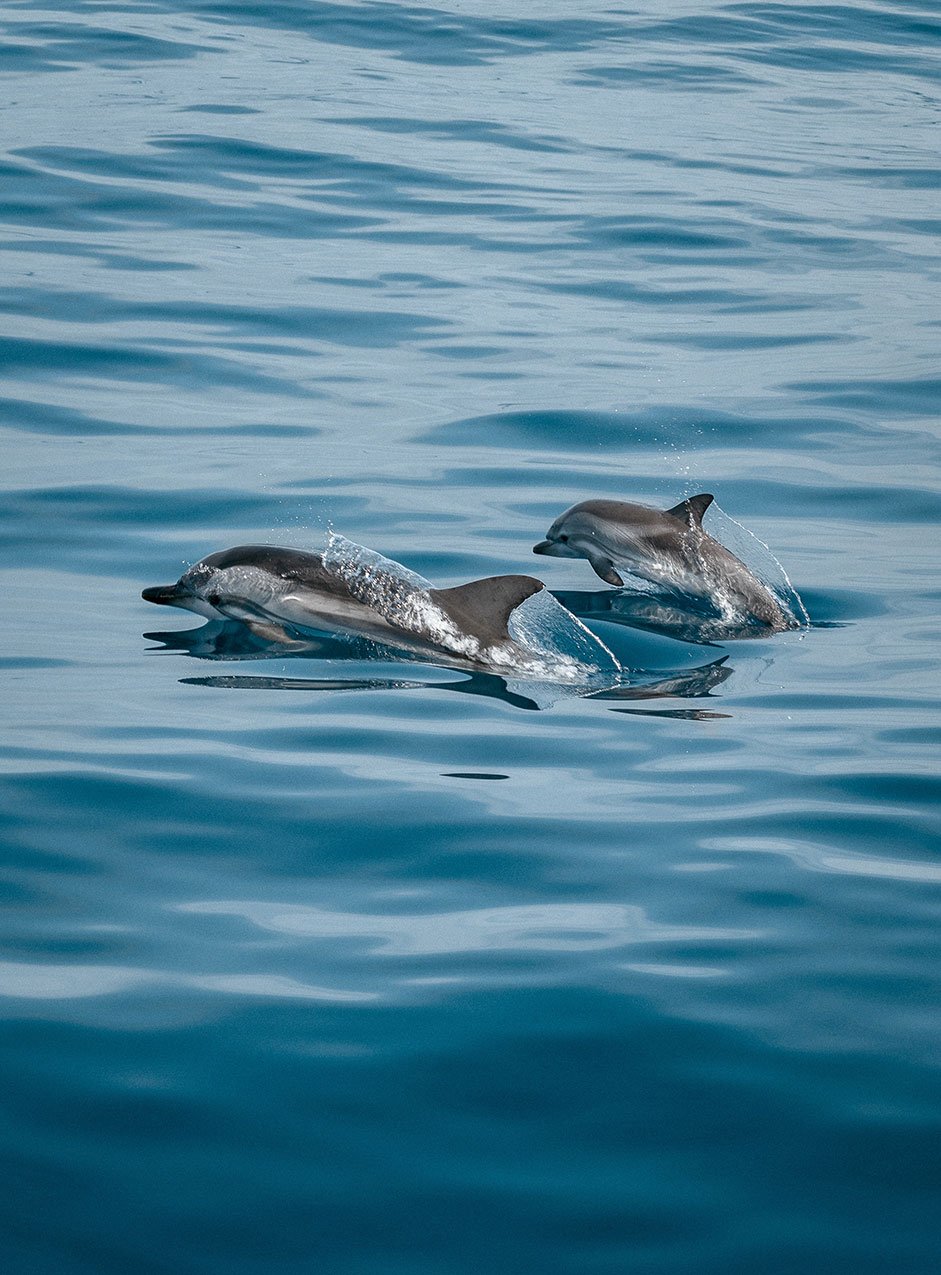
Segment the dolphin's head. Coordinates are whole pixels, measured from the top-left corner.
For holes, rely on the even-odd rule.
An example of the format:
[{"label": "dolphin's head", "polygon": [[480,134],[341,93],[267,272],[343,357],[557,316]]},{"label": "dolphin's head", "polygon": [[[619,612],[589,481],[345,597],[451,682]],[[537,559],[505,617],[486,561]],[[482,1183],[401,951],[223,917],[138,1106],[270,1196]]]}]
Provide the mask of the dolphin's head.
[{"label": "dolphin's head", "polygon": [[598,576],[606,582],[615,586],[622,586],[623,580],[614,568],[610,550],[610,534],[599,514],[589,506],[598,502],[583,502],[572,507],[559,516],[549,528],[546,539],[532,547],[535,554],[567,558],[583,558],[588,560]]},{"label": "dolphin's head", "polygon": [[583,542],[597,539],[597,518],[581,505],[575,505],[556,518],[548,530],[546,539],[534,546],[533,552],[540,555],[570,558],[581,558],[585,556],[580,547]]},{"label": "dolphin's head", "polygon": [[149,587],[142,591],[142,599],[155,604],[183,608],[210,619],[220,619],[220,613],[214,604],[219,598],[218,588],[220,572],[216,571],[207,561],[201,561],[188,569],[175,584]]},{"label": "dolphin's head", "polygon": [[324,567],[322,555],[268,545],[244,545],[210,554],[186,570],[176,584],[145,589],[141,594],[145,601],[187,609],[209,619],[234,618],[249,622],[269,614],[272,604],[300,589],[331,593],[349,599],[348,589],[336,576]]}]

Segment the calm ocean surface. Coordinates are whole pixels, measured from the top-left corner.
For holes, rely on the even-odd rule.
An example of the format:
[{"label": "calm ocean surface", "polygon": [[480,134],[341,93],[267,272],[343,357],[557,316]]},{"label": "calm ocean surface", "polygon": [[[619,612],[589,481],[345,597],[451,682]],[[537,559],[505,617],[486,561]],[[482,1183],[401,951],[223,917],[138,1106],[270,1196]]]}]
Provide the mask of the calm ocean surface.
[{"label": "calm ocean surface", "polygon": [[[862,0],[841,4],[643,0],[637,5],[178,0],[13,3],[0,16],[0,485],[0,901],[0,1267],[11,1275],[731,1275],[924,1275],[937,1271],[941,1136],[938,811],[941,18],[936,0]],[[370,661],[336,643],[300,658],[139,599],[209,551],[256,541],[319,549],[331,527],[443,584],[524,570],[563,592],[603,589],[586,562],[532,557],[531,547],[565,506],[593,495],[668,506],[699,490],[717,494],[705,524],[724,537],[739,520],[772,548],[805,600],[809,630],[709,647],[593,620],[633,679],[621,698],[554,697],[451,669]]]}]

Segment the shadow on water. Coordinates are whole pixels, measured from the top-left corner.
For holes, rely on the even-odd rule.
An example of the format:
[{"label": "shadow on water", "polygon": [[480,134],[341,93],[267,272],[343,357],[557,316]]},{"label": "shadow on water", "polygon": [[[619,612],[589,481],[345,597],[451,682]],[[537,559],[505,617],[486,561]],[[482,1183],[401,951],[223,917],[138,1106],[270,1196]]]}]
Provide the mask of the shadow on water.
[{"label": "shadow on water", "polygon": [[[366,639],[305,635],[282,642],[269,641],[237,621],[213,621],[193,630],[148,632],[142,636],[160,644],[154,652],[182,652],[194,658],[212,661],[284,660],[298,658],[321,661],[419,663],[414,655]],[[496,699],[526,711],[549,707],[539,683],[529,694],[525,681],[479,671],[454,670],[455,679],[384,677],[319,678],[230,674],[182,678],[180,683],[222,689],[306,691],[310,692],[420,689],[445,691]],[[617,702],[671,698],[694,699],[707,697],[732,674],[727,655],[702,666],[674,670],[630,670],[631,683],[580,693],[580,697]],[[653,714],[698,719],[727,715],[692,710],[672,710]],[[652,714],[654,710],[618,707],[613,711]]]}]

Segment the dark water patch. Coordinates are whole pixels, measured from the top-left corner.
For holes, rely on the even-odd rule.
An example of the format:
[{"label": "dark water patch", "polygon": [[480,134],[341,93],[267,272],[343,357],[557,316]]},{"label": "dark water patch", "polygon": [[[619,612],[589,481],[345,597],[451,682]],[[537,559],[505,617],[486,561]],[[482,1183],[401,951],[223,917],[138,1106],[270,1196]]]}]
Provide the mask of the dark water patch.
[{"label": "dark water patch", "polygon": [[131,434],[153,434],[167,432],[159,428],[94,417],[76,408],[11,398],[0,398],[0,426],[29,433],[86,437]]},{"label": "dark water patch", "polygon": [[[21,314],[83,325],[108,323],[117,325],[133,322],[160,322],[177,335],[184,328],[203,327],[222,334],[258,334],[373,348],[412,341],[422,336],[432,336],[451,326],[448,320],[415,313],[386,310],[345,309],[308,306],[250,306],[232,303],[224,305],[185,300],[128,300],[111,294],[47,289],[40,293],[31,287],[0,288],[0,313]],[[102,352],[77,350],[76,358],[108,357]],[[148,358],[138,347],[122,351],[130,357]],[[267,352],[283,351],[283,347],[273,346]]]},{"label": "dark water patch", "polygon": [[[424,245],[435,248],[452,248],[473,250],[490,255],[498,253],[523,258],[532,254],[546,253],[556,255],[559,250],[559,243],[551,237],[528,238],[499,237],[492,232],[486,234],[457,230],[451,231],[374,229],[368,228],[361,232],[360,237],[379,244]],[[538,220],[551,223],[558,220],[556,216],[549,215]],[[517,220],[530,226],[531,221],[522,213]],[[518,214],[514,213],[512,217],[505,220],[516,220]],[[460,215],[460,206],[455,206],[454,211]]]},{"label": "dark water patch", "polygon": [[311,275],[308,281],[313,283],[326,285],[332,287],[337,287],[355,289],[362,291],[372,291],[375,287],[377,281],[354,276],[347,277],[328,275]]},{"label": "dark water patch", "polygon": [[245,115],[257,115],[262,114],[261,110],[243,105],[212,103],[201,103],[179,108],[182,113],[200,113],[226,116]]},{"label": "dark water patch", "polygon": [[35,74],[70,70],[91,64],[103,69],[130,69],[156,63],[189,59],[211,51],[211,45],[194,43],[175,38],[170,40],[127,30],[74,22],[68,24],[51,22],[10,22],[5,23],[8,32],[23,43],[0,44],[0,71]]},{"label": "dark water patch", "polygon": [[287,398],[313,399],[319,397],[317,390],[269,373],[246,368],[235,360],[201,352],[178,349],[171,351],[159,350],[153,341],[148,349],[139,345],[78,343],[3,336],[0,340],[0,368],[5,374],[42,382],[89,376],[122,383],[140,382],[190,388],[218,385],[252,392],[275,391]]},{"label": "dark water patch", "polygon": [[133,535],[148,527],[158,531],[170,528],[175,531],[188,527],[199,529],[212,524],[233,527],[276,523],[284,509],[279,498],[220,488],[213,491],[164,490],[158,494],[134,487],[114,486],[40,488],[7,493],[3,507],[3,539],[8,545],[61,540],[65,545],[80,537],[100,537],[104,526],[123,528]]},{"label": "dark water patch", "polygon": [[220,437],[295,438],[314,438],[324,431],[314,424],[291,424],[274,422],[236,423],[225,421],[203,425],[181,425],[173,421],[161,426],[93,417],[77,409],[31,401],[0,398],[0,427],[37,435],[63,435],[78,439],[108,436],[178,436],[184,433],[189,437],[210,436]]},{"label": "dark water patch", "polygon": [[[777,213],[770,217],[767,208],[726,200],[701,201],[703,207],[730,209],[728,215],[720,219],[701,214],[683,219],[634,215],[628,217],[583,219],[571,232],[577,241],[607,249],[635,248],[638,255],[675,253],[678,265],[687,253],[708,264],[721,264],[723,252],[735,252],[736,267],[762,264],[786,251],[791,259],[804,263],[818,257],[823,261],[836,256],[844,269],[887,268],[894,252],[899,270],[910,268],[910,257],[902,246],[890,248],[880,239],[875,241],[871,232],[852,234],[829,225],[823,227],[816,216]],[[768,308],[774,307],[781,284],[776,276],[774,290],[767,295]],[[696,159],[684,166],[704,168],[722,166]],[[872,228],[883,234],[895,228],[884,223]],[[781,177],[786,174],[754,171],[744,174]],[[625,285],[621,279],[609,281],[614,289]],[[640,286],[651,287],[644,279]]]},{"label": "dark water patch", "polygon": [[888,526],[909,524],[922,526],[941,523],[941,496],[923,488],[911,488],[892,483],[880,488],[869,488],[828,486],[812,493],[807,491],[810,501],[802,500],[798,503],[803,512],[821,522],[839,514],[858,522]]},{"label": "dark water patch", "polygon": [[707,721],[727,720],[731,718],[731,714],[698,709],[642,709],[630,707],[613,707],[611,711],[621,714],[679,720],[684,721]]},{"label": "dark water patch", "polygon": [[157,163],[160,168],[175,167],[177,180],[197,170],[201,180],[223,185],[246,185],[254,178],[275,176],[305,180],[318,185],[330,184],[331,189],[362,197],[369,193],[375,197],[387,192],[411,188],[432,188],[437,192],[460,192],[464,194],[511,190],[514,186],[496,179],[483,183],[447,172],[388,161],[368,160],[356,155],[265,144],[253,140],[205,134],[183,134],[155,139],[152,145],[165,156]]},{"label": "dark water patch", "polygon": [[[612,17],[517,17],[467,13],[444,7],[417,7],[405,3],[392,6],[372,0],[359,4],[319,3],[314,0],[286,0],[276,6],[252,1],[238,8],[239,22],[275,28],[310,38],[318,42],[387,53],[406,62],[445,67],[474,67],[505,58],[557,52],[569,55],[623,34],[622,22]],[[226,0],[186,0],[186,10],[227,24],[233,13]]]},{"label": "dark water patch", "polygon": [[386,286],[407,286],[411,290],[423,293],[427,291],[444,290],[454,290],[466,288],[470,285],[465,281],[453,279],[445,279],[430,275],[411,272],[390,272],[379,275],[376,282]]},{"label": "dark water patch", "polygon": [[[853,775],[851,779],[841,776],[839,782],[840,789],[851,799],[855,796],[862,802],[870,803],[877,802],[884,806],[904,806],[927,812],[931,810],[941,810],[941,777],[910,774],[868,772],[870,773]],[[938,870],[938,883],[941,884],[941,866]],[[832,788],[833,780],[823,786]]]},{"label": "dark water patch", "polygon": [[767,314],[813,310],[819,307],[815,304],[801,298],[796,292],[789,296],[778,291],[768,292],[712,286],[691,287],[678,284],[656,287],[642,279],[604,278],[541,282],[534,285],[554,293],[674,310],[680,308],[701,312],[704,308],[716,313],[760,313]]},{"label": "dark water patch", "polygon": [[[355,871],[357,863],[393,880],[408,863],[422,862],[435,875],[449,876],[457,855],[503,856],[511,863],[503,833],[494,828],[477,838],[465,819],[474,801],[472,793],[441,785],[425,793],[421,813],[400,797],[397,784],[376,775],[368,785],[351,786],[334,767],[317,764],[289,768],[263,764],[264,737],[242,739],[243,760],[233,759],[233,778],[238,786],[230,792],[220,782],[222,771],[214,764],[188,776],[185,785],[167,777],[167,754],[139,755],[138,768],[149,762],[154,776],[116,774],[80,767],[37,776],[15,776],[0,787],[0,816],[12,816],[24,862],[39,849],[45,855],[40,871],[53,874],[70,861],[83,875],[100,876],[109,858],[98,831],[106,821],[114,821],[128,855],[179,861],[181,866],[201,861],[232,865],[253,855],[260,823],[277,835],[268,848],[266,873],[308,876],[310,854],[315,851],[322,870]],[[384,847],[361,822],[350,820],[352,798],[361,815],[383,821],[407,849],[396,868]],[[218,695],[208,689],[200,702],[196,687],[187,689],[198,711],[222,711]],[[310,725],[292,734],[296,744],[309,750],[320,732]],[[58,832],[62,802],[72,811],[69,843],[63,843]],[[356,756],[355,732],[336,732],[340,752]],[[518,832],[523,840],[538,833],[537,824],[523,819]],[[436,776],[448,756],[426,757]],[[226,733],[221,725],[207,735],[221,743]],[[281,746],[290,744],[292,735],[272,742]],[[521,873],[533,878],[533,869],[520,865]],[[307,797],[294,786],[303,783]]]},{"label": "dark water patch", "polygon": [[92,260],[107,268],[130,271],[139,273],[197,271],[202,267],[197,263],[143,255],[122,254],[91,242],[83,242],[76,240],[53,240],[43,235],[42,240],[10,240],[0,241],[0,251],[48,255]]},{"label": "dark water patch", "polygon": [[510,775],[484,772],[442,772],[442,777],[446,777],[475,780],[505,780],[510,778]]},{"label": "dark water patch", "polygon": [[[903,217],[899,218],[882,220],[877,224],[903,230],[911,230],[917,233],[926,235],[934,239],[941,234],[941,218],[933,217],[916,218]],[[935,321],[941,323],[941,319]]]},{"label": "dark water patch", "polygon": [[743,86],[761,83],[759,77],[721,63],[691,62],[653,58],[632,64],[585,66],[569,81],[575,85],[645,87],[649,86],[659,91],[673,92],[692,91],[723,92],[736,91]]},{"label": "dark water patch", "polygon": [[822,627],[837,622],[846,622],[882,616],[890,613],[885,601],[879,594],[830,587],[823,589],[805,587],[800,590],[802,599],[816,626]]},{"label": "dark water patch", "polygon": [[[631,149],[620,152],[621,161],[653,166],[658,169],[683,171],[726,172],[738,176],[776,178],[793,176],[794,167],[780,162],[774,165],[751,158],[746,160],[736,154],[730,155],[720,152],[705,154],[698,152],[690,154],[648,149]],[[704,197],[697,201],[701,207],[735,207],[739,202],[724,194],[721,199],[708,199]],[[672,202],[674,192],[669,187],[661,191],[648,189],[645,193],[652,198],[659,197]]]},{"label": "dark water patch", "polygon": [[886,729],[879,732],[879,740],[888,745],[909,745],[916,748],[934,749],[941,745],[941,727],[921,726]]},{"label": "dark water patch", "polygon": [[917,76],[931,75],[932,60],[924,51],[924,42],[939,39],[939,23],[881,6],[753,4],[726,5],[709,14],[685,14],[663,20],[641,21],[636,32],[644,40],[692,49],[698,46],[724,51],[726,57],[773,67],[849,74],[870,71]]},{"label": "dark water patch", "polygon": [[268,439],[310,439],[322,435],[325,431],[315,424],[292,424],[273,422],[246,423],[234,424],[224,422],[220,424],[193,431],[196,435],[203,433],[216,435],[223,438],[243,436],[247,438]]},{"label": "dark water patch", "polygon": [[[187,148],[183,143],[175,144],[172,139],[163,139],[141,152],[128,153],[67,146],[32,146],[10,153],[18,158],[38,167],[29,169],[33,173],[62,180],[71,175],[82,180],[104,178],[111,184],[115,179],[153,183],[167,182],[180,183],[195,177],[192,165],[182,165],[177,161]],[[211,178],[213,186],[234,191],[245,188],[247,178],[231,176],[220,170],[205,172],[201,177],[205,182]],[[220,153],[226,149],[225,139],[218,139]],[[250,144],[245,143],[246,151],[251,152]],[[231,142],[228,149],[234,148],[237,143]]]},{"label": "dark water patch", "polygon": [[[817,1240],[750,1232],[742,1265],[774,1271],[793,1269],[838,1246],[848,1261],[831,1263],[835,1275],[875,1275],[876,1213],[912,1240],[887,1246],[900,1269],[913,1244],[930,1244],[930,1223],[905,1195],[918,1171],[930,1163],[930,1142],[898,1112],[897,1083],[857,1060],[840,1060],[859,1106],[878,1094],[894,1115],[870,1132],[880,1154],[833,1113],[816,1120],[793,1090],[832,1091],[834,1067],[810,1052],[776,1067],[770,1048],[751,1039],[742,1047],[733,1028],[663,1017],[646,997],[572,986],[509,991],[500,1010],[486,991],[467,989],[467,1012],[482,1032],[477,1039],[454,1009],[428,1005],[376,1008],[353,1018],[348,1007],[228,1004],[207,1043],[205,1028],[167,1024],[159,1034],[113,1030],[107,1065],[99,1056],[108,1032],[58,1020],[5,1027],[16,1140],[45,1146],[54,1129],[63,1164],[94,1162],[103,1191],[127,1203],[106,1244],[97,1241],[91,1199],[77,1175],[39,1155],[9,1156],[11,1222],[36,1194],[60,1191],[63,1203],[34,1238],[22,1225],[12,1230],[14,1253],[50,1259],[78,1242],[82,1270],[108,1263],[125,1268],[167,1228],[162,1250],[169,1265],[183,1267],[196,1244],[218,1257],[217,1268],[248,1275],[255,1241],[264,1236],[266,1261],[288,1268],[305,1262],[312,1246],[307,1201],[317,1200],[316,1252],[328,1268],[353,1262],[360,1270],[452,1271],[460,1275],[484,1268],[496,1248],[507,1270],[524,1268],[535,1257],[541,1268],[614,1270],[641,1249],[661,1267],[702,1268],[703,1234],[720,1204],[765,1210],[783,1192]],[[167,1226],[172,1210],[147,1195],[155,1164],[193,1201],[186,1228]],[[44,1112],[29,1083],[50,1050],[68,1067],[69,1085]],[[763,1146],[746,1188],[734,1169],[750,1156],[749,1128],[768,1120],[783,1133]],[[119,1131],[132,1123],[154,1145],[149,1166],[121,1155]],[[712,1159],[711,1189],[693,1196],[681,1187],[724,1136],[727,1155]],[[272,1167],[263,1191],[254,1185],[243,1150],[248,1145]],[[610,1097],[628,1068],[635,1096],[612,1114]],[[666,1164],[661,1145],[679,1110],[686,1117]],[[907,1067],[912,1096],[927,1102],[924,1069]],[[362,1129],[379,1134],[369,1146],[349,1142],[351,1115]],[[664,1212],[661,1200],[678,1190],[685,1206],[673,1216]],[[438,1112],[434,1127],[409,1115],[425,1103]],[[623,1167],[617,1185],[599,1166],[613,1161]],[[564,1194],[565,1208],[544,1205],[554,1186]],[[864,1219],[851,1223],[852,1202],[866,1200]],[[823,1155],[808,1152],[822,1133],[830,1150]],[[246,1108],[237,1096],[255,1087],[259,1097]],[[192,1094],[210,1093],[204,1109],[195,1112]],[[901,1179],[876,1166],[908,1165]],[[266,1059],[252,1043],[263,1038],[271,1042]],[[556,1111],[569,1113],[555,1131]]]},{"label": "dark water patch", "polygon": [[879,378],[838,379],[790,382],[784,385],[782,389],[799,393],[812,403],[862,411],[877,421],[880,414],[900,417],[911,416],[937,415],[941,410],[941,379],[931,376],[917,378],[898,379],[889,377]]},{"label": "dark water patch", "polygon": [[[19,148],[4,166],[9,181],[3,206],[7,220],[35,220],[42,207],[44,224],[75,230],[114,220],[178,226],[182,221],[204,229],[226,229],[293,237],[358,230],[376,224],[378,213],[416,212],[429,219],[443,212],[466,217],[476,213],[497,219],[557,222],[566,218],[532,206],[527,185],[491,177],[481,180],[463,178],[441,168],[369,160],[348,154],[296,148],[203,134],[186,134],[153,139],[145,151],[118,154],[92,148],[36,146]],[[214,189],[247,196],[245,200],[220,201],[203,193]],[[274,178],[290,184],[288,190],[271,190]],[[513,193],[528,196],[517,203],[506,202]]]},{"label": "dark water patch", "polygon": [[[824,700],[817,696],[796,689],[783,691],[775,696],[776,707],[784,712],[815,714],[825,712],[841,723],[849,720],[854,714],[873,715],[892,712],[893,708],[904,713],[916,713],[924,707],[924,698],[891,690],[856,690],[852,692],[829,691]],[[750,703],[753,707],[758,701],[739,696],[738,704]]]},{"label": "dark water patch", "polygon": [[[923,41],[941,37],[941,20],[929,21],[916,17],[912,11],[918,9],[918,0],[911,4],[907,0],[893,8],[893,0],[887,4],[845,5],[804,5],[797,8],[786,3],[735,5],[739,10],[753,15],[767,25],[769,30],[780,30],[813,38],[819,35],[854,42],[869,42],[878,45],[923,47]],[[932,13],[930,7],[926,5],[925,12]]]},{"label": "dark water patch", "polygon": [[880,245],[879,253],[875,254],[872,241],[865,237],[836,233],[831,229],[824,233],[817,229],[797,228],[793,225],[777,224],[762,231],[769,245],[792,245],[801,248],[803,257],[816,254],[837,256],[847,268],[858,267],[867,261],[871,262],[877,254],[881,262],[885,260],[885,245]]},{"label": "dark water patch", "polygon": [[632,216],[586,218],[575,236],[591,243],[612,247],[668,248],[672,250],[693,253],[703,250],[737,251],[750,247],[749,240],[739,234],[729,233],[729,223],[725,222],[713,229],[702,218],[695,228],[677,218]]},{"label": "dark water patch", "polygon": [[933,191],[941,189],[941,168],[926,162],[903,166],[889,163],[883,164],[861,165],[853,167],[822,166],[816,170],[817,179],[837,178],[851,182],[910,191]]},{"label": "dark water patch", "polygon": [[852,335],[825,332],[777,334],[733,333],[711,333],[699,332],[684,334],[649,334],[644,337],[646,341],[708,351],[735,350],[758,350],[823,344],[849,343],[861,339]]},{"label": "dark water patch", "polygon": [[413,118],[394,118],[374,116],[339,116],[326,121],[335,124],[362,126],[374,132],[385,132],[403,136],[420,135],[440,138],[460,144],[486,144],[514,150],[551,153],[568,153],[575,148],[561,136],[531,136],[501,123],[480,119],[466,118],[443,121]]},{"label": "dark water patch", "polygon": [[496,358],[505,354],[505,348],[500,346],[474,345],[452,343],[448,344],[426,344],[423,348],[428,352],[439,356],[462,361],[471,360]]},{"label": "dark water patch", "polygon": [[484,445],[488,448],[536,448],[550,456],[565,452],[577,452],[587,455],[594,451],[679,445],[686,449],[710,446],[710,441],[721,437],[725,443],[759,442],[771,436],[796,440],[827,431],[845,432],[848,427],[837,420],[822,421],[811,418],[750,418],[739,414],[705,410],[698,406],[664,404],[660,407],[616,412],[560,411],[507,412],[458,420],[421,432],[415,441],[454,446]]},{"label": "dark water patch", "polygon": [[[828,309],[827,303],[812,304],[795,300],[777,299],[772,295],[762,301],[748,301],[731,304],[725,307],[718,307],[716,312],[736,315],[799,314],[814,310],[823,315]],[[835,300],[832,304],[833,309],[842,308]]]},{"label": "dark water patch", "polygon": [[0,656],[0,670],[5,669],[10,670],[27,669],[64,668],[72,666],[72,661],[57,658]]},{"label": "dark water patch", "polygon": [[[164,190],[155,187],[157,181],[176,182],[199,179],[202,174],[169,166],[166,179],[154,179],[150,186],[112,185],[105,180],[111,155],[100,151],[101,179],[52,171],[57,165],[54,152],[47,156],[49,169],[45,170],[26,164],[0,164],[0,177],[9,178],[2,210],[5,221],[34,226],[39,219],[46,229],[82,233],[108,226],[131,225],[178,227],[183,221],[196,229],[285,238],[322,237],[361,229],[379,222],[376,214],[367,215],[357,211],[334,212],[298,205],[296,198],[282,202],[258,200],[244,204],[224,203],[177,188]],[[223,176],[213,175],[213,186],[232,186]],[[255,183],[247,179],[231,188],[251,189]],[[345,195],[340,202],[350,202]]]},{"label": "dark water patch", "polygon": [[761,60],[765,65],[820,74],[833,73],[834,65],[839,68],[839,73],[849,76],[870,72],[876,74],[894,74],[919,78],[932,73],[932,60],[930,56],[916,54],[909,52],[896,54],[859,48],[848,50],[845,45],[836,44],[828,45],[819,44],[812,47],[793,46],[786,48],[776,46],[773,56]]}]

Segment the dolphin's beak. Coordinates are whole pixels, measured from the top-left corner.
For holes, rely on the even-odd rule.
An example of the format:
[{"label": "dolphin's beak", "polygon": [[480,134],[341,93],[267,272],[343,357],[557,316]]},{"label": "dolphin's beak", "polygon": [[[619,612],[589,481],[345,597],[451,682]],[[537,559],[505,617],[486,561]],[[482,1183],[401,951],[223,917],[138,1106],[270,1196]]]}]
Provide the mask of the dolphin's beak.
[{"label": "dolphin's beak", "polygon": [[581,556],[577,551],[573,549],[566,543],[559,541],[548,539],[537,543],[533,548],[533,554],[566,558],[577,558]]},{"label": "dolphin's beak", "polygon": [[172,585],[147,587],[143,590],[141,595],[143,599],[149,602],[162,605],[177,605],[182,597],[177,583]]}]

